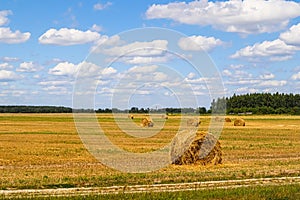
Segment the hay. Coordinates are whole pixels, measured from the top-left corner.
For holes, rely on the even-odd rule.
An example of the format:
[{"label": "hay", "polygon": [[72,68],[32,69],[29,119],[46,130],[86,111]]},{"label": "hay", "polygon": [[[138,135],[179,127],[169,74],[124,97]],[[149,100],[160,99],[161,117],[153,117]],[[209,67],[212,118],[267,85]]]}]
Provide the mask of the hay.
[{"label": "hay", "polygon": [[201,123],[201,121],[197,118],[198,119],[194,118],[196,119],[188,119],[187,122],[187,126],[189,126],[198,127]]},{"label": "hay", "polygon": [[134,115],[130,114],[132,115],[128,115],[128,118],[133,119],[134,119]]},{"label": "hay", "polygon": [[172,141],[171,152],[171,156],[172,164],[181,165],[187,165],[191,164],[202,165],[206,165],[211,164],[216,165],[222,163],[222,152],[220,143],[213,135],[208,133],[209,134],[202,134],[195,137],[189,136],[177,137]]},{"label": "hay", "polygon": [[234,126],[245,126],[245,121],[243,119],[239,118],[234,121]]},{"label": "hay", "polygon": [[166,115],[162,115],[161,118],[164,119],[168,119],[168,116]]},{"label": "hay", "polygon": [[147,117],[148,118],[143,118],[142,121],[141,126],[144,127],[153,127],[154,125],[154,124],[151,119]]},{"label": "hay", "polygon": [[225,118],[225,122],[231,122],[231,119],[227,117]]}]

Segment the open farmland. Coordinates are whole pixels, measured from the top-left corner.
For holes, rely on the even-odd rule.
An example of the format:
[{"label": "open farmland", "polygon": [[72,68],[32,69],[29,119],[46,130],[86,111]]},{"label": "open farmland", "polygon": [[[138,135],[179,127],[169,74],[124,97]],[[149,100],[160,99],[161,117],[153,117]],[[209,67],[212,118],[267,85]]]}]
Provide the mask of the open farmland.
[{"label": "open farmland", "polygon": [[[149,173],[141,173],[133,174],[119,172],[102,165],[86,150],[77,133],[73,120],[72,114],[0,114],[0,190],[23,189],[42,189],[84,187],[98,187],[121,186],[163,184],[207,181],[230,180],[256,178],[296,177],[300,175],[300,116],[245,116],[246,127],[234,127],[232,122],[225,123],[220,139],[223,151],[223,164],[214,166],[200,166],[196,165],[182,166],[171,165],[160,170]],[[101,125],[111,140],[126,150],[134,152],[145,152],[157,149],[168,143],[175,134],[180,120],[179,116],[170,116],[165,124],[165,128],[158,134],[150,138],[138,139],[125,135],[116,125],[111,115],[98,114],[98,118]],[[206,131],[210,121],[210,116],[202,116],[199,131]],[[234,120],[238,116],[229,116]],[[138,123],[138,119],[133,119]]]}]

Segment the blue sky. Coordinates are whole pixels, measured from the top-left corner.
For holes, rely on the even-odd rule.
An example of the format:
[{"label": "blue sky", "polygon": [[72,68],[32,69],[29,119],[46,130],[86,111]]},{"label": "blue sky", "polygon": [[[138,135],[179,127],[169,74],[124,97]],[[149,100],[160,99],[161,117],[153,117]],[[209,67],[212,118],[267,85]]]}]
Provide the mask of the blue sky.
[{"label": "blue sky", "polygon": [[[178,45],[178,51],[187,58],[199,55],[205,51],[214,64],[224,85],[224,95],[240,94],[258,92],[299,93],[300,85],[300,1],[265,0],[199,1],[99,1],[62,1],[54,0],[41,2],[36,0],[20,1],[0,1],[0,105],[56,105],[71,106],[78,73],[87,73],[96,84],[95,97],[95,107],[130,107],[136,105],[140,107],[162,107],[186,105],[196,106],[192,104],[178,103],[181,94],[188,96],[192,90],[198,105],[208,107],[213,92],[209,90],[209,77],[199,74],[181,60],[168,53],[172,43]],[[125,32],[132,29],[154,27],[174,30],[184,35],[174,41],[164,37],[158,32],[147,38],[144,30]],[[134,53],[108,65],[111,60],[122,52],[132,50],[132,48],[153,48],[165,50],[152,52],[144,50]],[[124,96],[118,96],[118,88],[126,92],[126,104],[115,103],[114,98],[120,99]],[[92,61],[100,56],[105,56],[101,59],[108,62]],[[119,86],[125,82],[131,89]]]}]

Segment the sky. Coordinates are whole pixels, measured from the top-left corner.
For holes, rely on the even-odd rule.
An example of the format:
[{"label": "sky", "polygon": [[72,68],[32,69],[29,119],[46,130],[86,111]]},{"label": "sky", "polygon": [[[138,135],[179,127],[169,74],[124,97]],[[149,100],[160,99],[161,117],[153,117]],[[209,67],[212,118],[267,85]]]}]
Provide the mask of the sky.
[{"label": "sky", "polygon": [[70,0],[64,1],[52,0],[43,1],[31,0],[23,1],[19,0],[9,1],[0,0],[0,105],[54,105],[58,106],[107,108],[116,107],[124,109],[134,106],[147,108],[168,107],[188,107],[209,106],[212,99],[217,97],[259,92],[299,93],[300,85],[300,1],[269,0],[185,1],[139,1],[135,0],[87,1]]}]

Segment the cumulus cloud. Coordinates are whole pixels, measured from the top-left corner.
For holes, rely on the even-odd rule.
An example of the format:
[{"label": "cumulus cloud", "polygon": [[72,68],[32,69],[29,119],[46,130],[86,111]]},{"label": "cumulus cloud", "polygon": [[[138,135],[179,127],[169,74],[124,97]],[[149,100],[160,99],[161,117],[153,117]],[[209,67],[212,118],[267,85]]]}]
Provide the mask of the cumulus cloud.
[{"label": "cumulus cloud", "polygon": [[155,72],[158,68],[158,66],[156,65],[152,65],[148,66],[135,66],[129,69],[128,72],[131,73],[151,73]]},{"label": "cumulus cloud", "polygon": [[300,16],[300,4],[292,1],[278,0],[261,0],[257,1],[249,0],[234,0],[215,2],[204,0],[187,2],[177,2],[165,4],[154,4],[147,9],[146,16],[149,19],[170,19],[183,24],[199,25],[203,26],[210,25],[216,29],[222,30],[228,32],[234,32],[244,34],[253,34],[278,31],[284,28],[288,25],[290,19]]},{"label": "cumulus cloud", "polygon": [[300,23],[296,25],[294,25],[287,31],[283,33],[281,33],[279,38],[285,42],[285,43],[289,45],[298,46],[300,47]]},{"label": "cumulus cloud", "polygon": [[32,62],[22,62],[19,67],[16,71],[21,72],[35,72],[39,70],[40,68],[41,67],[37,64],[31,61]]},{"label": "cumulus cloud", "polygon": [[269,86],[273,87],[274,85],[274,87],[283,86],[287,84],[287,81],[285,80],[265,80],[267,81],[263,81],[258,85],[261,86]]},{"label": "cumulus cloud", "polygon": [[65,46],[82,44],[94,42],[100,39],[101,37],[99,33],[88,30],[86,31],[82,31],[75,29],[62,28],[58,30],[54,29],[50,29],[44,33],[44,34],[39,37],[39,42],[42,44],[48,44]]},{"label": "cumulus cloud", "polygon": [[270,79],[276,78],[275,77],[275,75],[271,73],[266,73],[268,74],[264,74],[259,76],[260,78],[265,80]]},{"label": "cumulus cloud", "polygon": [[94,10],[103,10],[107,8],[113,4],[111,2],[107,2],[104,4],[98,3],[93,6]]},{"label": "cumulus cloud", "polygon": [[4,56],[6,57],[2,57],[1,60],[5,62],[16,62],[20,60],[19,58],[14,57],[10,57]]},{"label": "cumulus cloud", "polygon": [[14,32],[9,28],[5,27],[0,27],[0,43],[4,43],[11,44],[21,43],[25,42],[30,38],[31,34],[31,33],[28,32],[22,33],[18,30]]},{"label": "cumulus cloud", "polygon": [[291,79],[294,80],[300,80],[300,72],[297,73],[292,75]]},{"label": "cumulus cloud", "polygon": [[8,81],[12,81],[16,80],[20,78],[20,76],[18,76],[15,72],[6,70],[0,70],[0,81],[4,81],[4,82]]},{"label": "cumulus cloud", "polygon": [[178,42],[179,47],[184,50],[196,51],[200,51],[202,50],[206,51],[210,51],[216,47],[225,44],[219,39],[217,39],[213,37],[197,36],[193,35],[195,36],[192,36],[184,38],[180,38],[180,39]]},{"label": "cumulus cloud", "polygon": [[10,10],[2,10],[4,11],[0,11],[0,26],[2,26],[9,23],[9,18],[8,20],[7,16],[12,14],[12,11]]},{"label": "cumulus cloud", "polygon": [[8,63],[0,63],[0,69],[11,69],[14,67]]},{"label": "cumulus cloud", "polygon": [[102,27],[98,25],[94,24],[93,25],[91,28],[91,31],[100,32],[102,29]]},{"label": "cumulus cloud", "polygon": [[121,46],[118,46],[103,50],[105,54],[112,56],[153,56],[160,55],[165,51],[167,50],[168,41],[166,40],[152,40],[154,41],[146,42],[135,42]]},{"label": "cumulus cloud", "polygon": [[275,39],[277,40],[269,41],[265,41],[261,43],[257,43],[252,46],[248,46],[244,48],[241,49],[234,54],[229,57],[234,58],[245,58],[249,60],[255,61],[261,59],[259,58],[264,58],[269,60],[272,61],[280,61],[290,59],[295,52],[295,51],[300,50],[300,48],[298,48],[294,46],[288,45],[280,39]]},{"label": "cumulus cloud", "polygon": [[75,64],[67,62],[63,62],[56,65],[56,66],[50,69],[49,69],[48,73],[53,75],[64,76],[74,76],[76,74],[77,70],[77,66]]},{"label": "cumulus cloud", "polygon": [[63,62],[59,63],[48,71],[49,74],[60,76],[67,76],[73,78],[77,77],[75,76],[82,77],[93,77],[103,75],[109,75],[113,74],[117,72],[117,70],[111,67],[106,68],[102,68],[99,66],[95,64],[88,62],[84,61],[78,64],[74,64],[69,62]]}]

